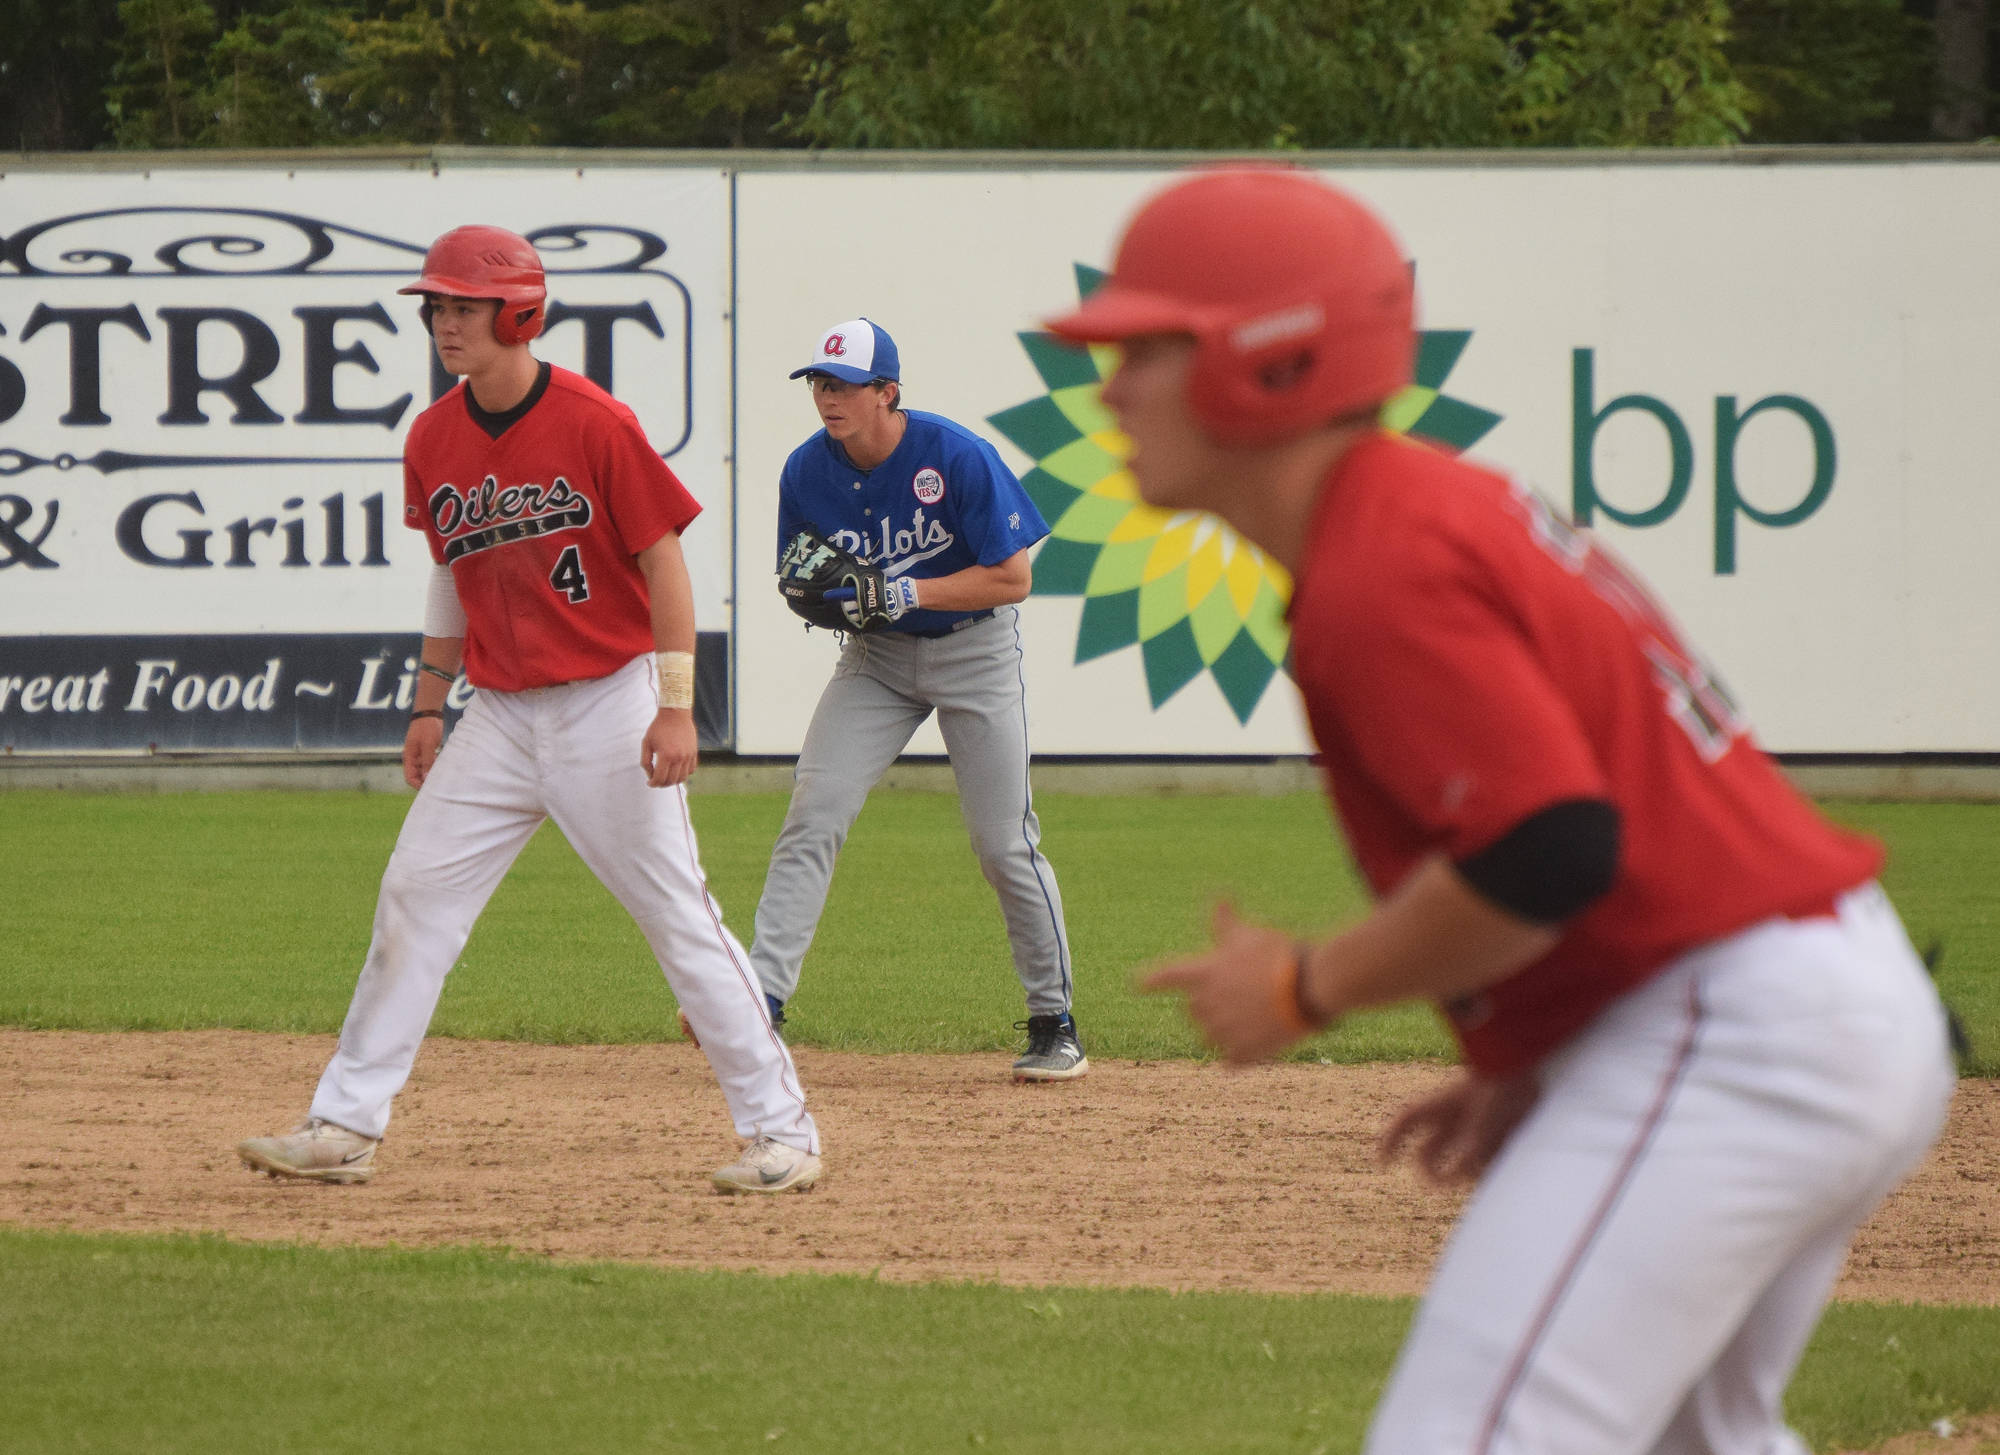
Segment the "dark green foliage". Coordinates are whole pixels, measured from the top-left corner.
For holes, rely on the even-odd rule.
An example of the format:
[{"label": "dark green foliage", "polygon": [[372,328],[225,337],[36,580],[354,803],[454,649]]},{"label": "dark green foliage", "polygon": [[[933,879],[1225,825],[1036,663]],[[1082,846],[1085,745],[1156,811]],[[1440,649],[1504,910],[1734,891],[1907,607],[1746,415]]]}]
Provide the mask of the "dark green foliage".
[{"label": "dark green foliage", "polygon": [[328,91],[354,124],[365,120],[366,129],[384,140],[527,145],[549,141],[550,122],[562,114],[569,83],[582,67],[575,53],[584,7],[552,0],[412,0],[385,16],[350,21],[342,67],[327,78]]},{"label": "dark green foliage", "polygon": [[730,146],[774,144],[772,129],[794,100],[780,47],[766,32],[793,9],[790,0],[400,0],[249,0],[211,5],[198,0],[121,0],[116,13],[100,83],[115,144],[133,147],[284,147],[399,144]]},{"label": "dark green foliage", "polygon": [[87,150],[106,143],[110,129],[102,95],[119,45],[119,0],[10,0],[5,23],[0,25],[0,150]]},{"label": "dark green foliage", "polygon": [[1734,0],[1728,58],[1750,93],[1748,141],[1784,143],[1918,140],[1928,135],[1933,36],[1927,23],[1907,13],[1898,0],[1822,0],[1805,7],[1784,0]]},{"label": "dark green foliage", "polygon": [[339,69],[347,40],[346,18],[339,9],[309,0],[296,0],[274,13],[247,15],[220,37],[210,56],[210,74],[199,96],[205,120],[204,140],[227,147],[260,147],[330,145],[341,140],[339,109],[325,102],[326,77]]},{"label": "dark green foliage", "polygon": [[1539,0],[928,0],[213,0],[16,0],[0,38],[0,148],[287,147],[400,143],[685,147],[1300,149],[1555,146],[1652,146],[1922,140],[1931,134],[1938,43],[1921,0]]},{"label": "dark green foliage", "polygon": [[1585,0],[1458,0],[1420,7],[1390,0],[943,0],[916,7],[893,0],[816,0],[802,12],[821,36],[798,50],[816,91],[799,129],[812,141],[835,146],[958,147],[1315,148],[1439,146],[1719,144],[1741,135],[1743,98],[1721,49],[1728,13],[1723,0],[1640,0],[1612,7]]},{"label": "dark green foliage", "polygon": [[119,0],[118,13],[125,39],[106,94],[118,146],[138,148],[177,147],[193,144],[205,127],[195,99],[205,76],[216,27],[216,14],[204,0]]},{"label": "dark green foliage", "polygon": [[1630,0],[1613,6],[1590,0],[1532,0],[1511,7],[1515,22],[1511,49],[1516,68],[1498,98],[1509,140],[1544,146],[1660,146],[1728,144],[1742,137],[1747,93],[1733,75],[1723,46],[1731,12],[1726,0]]},{"label": "dark green foliage", "polygon": [[585,67],[568,139],[578,145],[764,147],[785,144],[775,129],[787,110],[804,103],[796,79],[784,63],[784,47],[769,32],[796,11],[796,0],[653,0],[592,11],[586,21]]}]

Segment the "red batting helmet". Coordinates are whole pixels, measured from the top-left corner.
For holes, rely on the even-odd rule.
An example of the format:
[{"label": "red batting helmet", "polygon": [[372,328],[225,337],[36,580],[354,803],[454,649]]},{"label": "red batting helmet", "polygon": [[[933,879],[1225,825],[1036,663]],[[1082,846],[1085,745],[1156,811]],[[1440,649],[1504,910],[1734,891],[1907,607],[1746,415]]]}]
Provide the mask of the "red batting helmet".
[{"label": "red batting helmet", "polygon": [[1197,345],[1189,385],[1189,407],[1207,431],[1221,442],[1242,444],[1278,441],[1381,405],[1412,380],[1415,348],[1412,275],[1400,248],[1381,221],[1360,202],[1300,169],[1282,166],[1243,166],[1201,170],[1156,195],[1134,216],[1119,245],[1111,276],[1078,309],[1047,324],[1059,336],[1075,342],[1110,342],[1152,333],[1191,334]]},{"label": "red batting helmet", "polygon": [[[540,334],[545,321],[546,284],[542,261],[533,246],[522,236],[491,225],[460,226],[442,235],[429,248],[419,280],[397,291],[404,294],[498,300],[501,306],[494,320],[495,337],[504,346],[523,344]],[[431,324],[428,298],[421,315],[428,331]]]}]

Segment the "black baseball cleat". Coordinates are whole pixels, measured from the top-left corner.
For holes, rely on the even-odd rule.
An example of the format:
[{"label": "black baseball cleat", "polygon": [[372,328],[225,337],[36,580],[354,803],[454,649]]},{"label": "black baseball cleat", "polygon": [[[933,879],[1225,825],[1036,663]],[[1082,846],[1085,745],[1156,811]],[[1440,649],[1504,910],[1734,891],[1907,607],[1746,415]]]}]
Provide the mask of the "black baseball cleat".
[{"label": "black baseball cleat", "polygon": [[1068,1013],[1031,1016],[1026,1022],[1015,1023],[1015,1029],[1027,1029],[1029,1040],[1027,1051],[1012,1064],[1012,1075],[1015,1082],[1036,1082],[1069,1080],[1083,1077],[1090,1069],[1072,1017]]}]

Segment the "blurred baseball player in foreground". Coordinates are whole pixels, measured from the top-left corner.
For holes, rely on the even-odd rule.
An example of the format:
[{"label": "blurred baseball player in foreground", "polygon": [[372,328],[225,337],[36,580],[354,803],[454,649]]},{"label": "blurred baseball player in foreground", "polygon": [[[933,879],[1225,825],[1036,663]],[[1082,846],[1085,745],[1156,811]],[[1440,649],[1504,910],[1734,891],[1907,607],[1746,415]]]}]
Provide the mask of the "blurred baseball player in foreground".
[{"label": "blurred baseball player in foreground", "polygon": [[1410,266],[1381,223],[1354,200],[1299,171],[1272,168],[1197,173],[1151,200],[1128,226],[1107,284],[1051,328],[1073,342],[1117,342],[1123,357],[1102,394],[1132,442],[1131,468],[1149,504],[1216,513],[1291,571],[1293,665],[1339,819],[1377,904],[1361,923],[1327,940],[1303,943],[1217,910],[1214,949],[1155,970],[1146,988],[1183,991],[1203,1032],[1234,1061],[1265,1057],[1357,1009],[1420,997],[1440,1004],[1458,1036],[1466,1068],[1448,1088],[1405,1109],[1385,1132],[1385,1156],[1407,1147],[1433,1179],[1478,1178],[1374,1418],[1367,1449],[1381,1455],[1634,1455],[1643,1451],[1778,1455],[1806,1448],[1783,1426],[1780,1399],[1857,1226],[1922,1156],[1939,1131],[1953,1084],[1942,1007],[1875,878],[1878,846],[1828,825],[1788,785],[1650,598],[1597,544],[1505,479],[1379,429],[1378,408],[1410,382],[1414,340]]},{"label": "blurred baseball player in foreground", "polygon": [[[850,633],[812,719],[795,771],[795,786],[756,913],[752,958],[775,1017],[792,995],[825,903],[836,856],[870,791],[927,717],[936,711],[975,854],[1000,900],[1015,969],[1026,993],[1028,1047],[1011,1068],[1016,1081],[1054,1081],[1081,1078],[1089,1067],[1071,1012],[1071,965],[1059,889],[1044,854],[1030,790],[1025,687],[1016,604],[1030,593],[1029,548],[1049,532],[1031,499],[988,442],[942,416],[902,409],[899,355],[888,333],[863,317],[818,334],[811,361],[790,376],[807,380],[823,427],[790,455],[781,475],[778,520],[781,584],[795,611]],[[847,598],[834,606],[811,587],[816,579]]]},{"label": "blurred baseball player in foreground", "polygon": [[[741,1160],[713,1174],[719,1190],[767,1192],[809,1188],[820,1173],[819,1140],[788,1051],[772,1026],[747,959],[705,886],[684,785],[698,764],[693,707],[694,610],[679,535],[701,509],[647,442],[631,411],[583,377],[536,360],[527,348],[546,320],[542,261],[523,237],[478,225],[449,231],[430,248],[414,292],[444,368],[465,379],[415,420],[405,446],[406,524],[424,531],[434,560],[417,693],[403,751],[404,776],[417,790],[382,882],[371,944],[339,1042],[303,1124],[289,1135],[244,1141],[238,1151],[253,1169],[335,1183],[365,1180],[450,970],[491,893],[542,820],[550,818],[639,925],[706,1052],[745,1148]],[[442,752],[444,697],[461,665],[477,694]]]}]

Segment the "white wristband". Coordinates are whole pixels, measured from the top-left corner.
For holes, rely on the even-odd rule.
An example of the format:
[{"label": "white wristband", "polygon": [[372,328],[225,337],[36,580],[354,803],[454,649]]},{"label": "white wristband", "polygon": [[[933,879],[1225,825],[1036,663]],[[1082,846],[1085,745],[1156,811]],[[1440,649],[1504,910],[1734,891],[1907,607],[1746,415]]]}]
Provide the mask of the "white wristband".
[{"label": "white wristband", "polygon": [[694,702],[694,654],[683,651],[660,651],[656,655],[658,680],[658,706],[663,709],[692,709]]},{"label": "white wristband", "polygon": [[435,565],[428,587],[423,633],[427,636],[438,638],[463,638],[466,634],[466,617],[456,591],[452,568],[447,565]]}]

